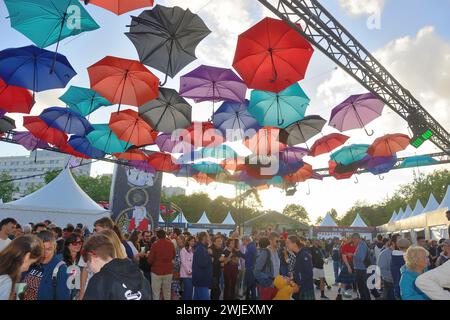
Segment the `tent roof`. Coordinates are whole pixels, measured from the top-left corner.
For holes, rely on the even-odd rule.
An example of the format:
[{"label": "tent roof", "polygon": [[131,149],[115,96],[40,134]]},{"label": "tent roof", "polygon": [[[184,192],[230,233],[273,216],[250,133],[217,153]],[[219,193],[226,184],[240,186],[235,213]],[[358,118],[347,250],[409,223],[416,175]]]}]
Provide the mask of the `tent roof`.
[{"label": "tent roof", "polygon": [[69,169],[64,169],[57,177],[48,184],[35,192],[21,199],[4,204],[10,208],[32,208],[41,209],[43,208],[53,210],[67,211],[83,213],[93,213],[108,212],[106,210],[90,198],[78,185],[72,175]]},{"label": "tent roof", "polygon": [[159,214],[159,219],[158,223],[163,223],[164,225],[165,222],[161,214]]},{"label": "tent roof", "polygon": [[439,204],[432,193],[431,192],[430,197],[427,203],[427,204],[422,212],[423,213],[431,212],[432,211],[436,210],[439,206]]},{"label": "tent roof", "polygon": [[389,221],[387,222],[390,223],[392,222],[395,221],[396,216],[396,213],[395,210],[392,214],[392,215]]},{"label": "tent roof", "polygon": [[397,214],[395,221],[397,221],[401,220],[401,216],[402,217],[404,212],[402,207],[401,209],[400,207],[400,209]]},{"label": "tent roof", "polygon": [[411,217],[414,216],[418,215],[422,213],[424,208],[422,204],[419,199],[418,199],[416,203],[416,205],[411,215],[410,215]]},{"label": "tent roof", "polygon": [[447,188],[446,194],[445,195],[439,207],[441,209],[449,209],[450,207],[450,184]]},{"label": "tent roof", "polygon": [[329,213],[325,216],[325,217],[320,225],[322,227],[337,227],[337,225],[336,223]]},{"label": "tent roof", "polygon": [[174,222],[181,223],[188,223],[188,222],[185,217],[182,211],[179,216],[176,218]]},{"label": "tent roof", "polygon": [[222,223],[222,224],[229,225],[235,225],[236,223],[233,218],[230,212],[228,212],[227,216],[225,218]]},{"label": "tent roof", "polygon": [[367,227],[367,225],[361,217],[359,213],[358,213],[353,222],[351,225],[351,227]]},{"label": "tent roof", "polygon": [[201,217],[197,223],[198,224],[210,224],[210,222],[205,211],[204,211]]},{"label": "tent roof", "polygon": [[411,216],[412,210],[409,204],[408,204],[406,209],[405,209],[404,213],[402,217],[402,219],[405,219]]},{"label": "tent roof", "polygon": [[272,211],[256,217],[251,219],[244,222],[244,224],[246,227],[257,224],[258,223],[263,223],[267,222],[275,224],[282,224],[280,223],[288,224],[291,226],[301,229],[305,230],[309,230],[309,226],[308,225],[297,220],[275,211]]}]

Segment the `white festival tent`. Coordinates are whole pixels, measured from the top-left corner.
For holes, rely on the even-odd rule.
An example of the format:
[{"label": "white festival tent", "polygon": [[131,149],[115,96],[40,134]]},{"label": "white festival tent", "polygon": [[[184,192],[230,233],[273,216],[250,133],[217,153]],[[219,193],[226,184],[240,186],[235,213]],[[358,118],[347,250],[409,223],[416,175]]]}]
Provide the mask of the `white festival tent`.
[{"label": "white festival tent", "polygon": [[332,218],[330,214],[327,214],[320,225],[322,227],[337,227],[337,225],[333,218]]},{"label": "white festival tent", "polygon": [[397,215],[396,211],[394,211],[389,221],[387,222],[390,223],[392,222],[395,221]]},{"label": "white festival tent", "polygon": [[406,209],[405,210],[405,211],[401,219],[405,219],[410,217],[412,213],[412,210],[409,204],[408,204]]},{"label": "white festival tent", "polygon": [[234,225],[232,226],[236,225],[236,223],[233,218],[230,212],[228,212],[227,216],[225,218],[222,223],[224,225]]},{"label": "white festival tent", "polygon": [[[204,211],[202,215],[196,224],[208,225],[211,224],[209,220],[205,211]],[[189,232],[193,233],[193,234],[208,230],[208,228],[201,227],[197,227],[191,226],[193,227],[189,227]]]},{"label": "white festival tent", "polygon": [[351,225],[351,227],[368,227],[367,225],[361,217],[359,213],[358,213],[353,222]]},{"label": "white festival tent", "polygon": [[74,224],[81,223],[88,226],[91,230],[95,221],[103,217],[110,216],[110,212],[106,210],[94,201],[78,186],[69,169],[65,169],[51,182],[35,192],[21,199],[12,202],[0,204],[0,219],[11,217],[17,220],[20,224],[37,223],[48,219],[57,225],[63,227],[69,223]]},{"label": "white festival tent", "polygon": [[396,218],[395,221],[397,221],[401,220],[401,216],[402,217],[404,213],[403,208],[401,208],[398,213]]},{"label": "white festival tent", "polygon": [[422,213],[423,214],[434,211],[434,210],[438,209],[439,205],[439,204],[432,193],[431,193],[428,201]]},{"label": "white festival tent", "polygon": [[[330,214],[327,214],[320,225],[320,227],[336,227],[338,226]],[[324,238],[329,239],[337,237],[337,238],[341,238],[343,236],[338,232],[318,232],[317,235],[318,238]]]},{"label": "white festival tent", "polygon": [[439,209],[446,209],[446,210],[450,209],[450,184],[447,188],[446,194],[445,195],[439,207]]},{"label": "white festival tent", "polygon": [[419,215],[422,213],[424,208],[421,202],[419,201],[421,200],[417,200],[416,205],[411,215],[410,215],[411,217]]}]

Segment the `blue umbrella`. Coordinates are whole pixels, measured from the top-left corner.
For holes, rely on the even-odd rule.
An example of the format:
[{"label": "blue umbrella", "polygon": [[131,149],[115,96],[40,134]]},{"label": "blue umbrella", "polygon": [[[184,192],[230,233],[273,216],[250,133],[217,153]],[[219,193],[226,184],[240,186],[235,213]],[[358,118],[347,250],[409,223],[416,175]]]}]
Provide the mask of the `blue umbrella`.
[{"label": "blue umbrella", "polygon": [[[33,46],[26,46],[26,47],[6,49],[0,52],[0,77],[9,85],[13,85],[29,89],[35,92],[39,92],[47,90],[66,87],[67,83],[77,74],[65,56],[53,52]],[[55,58],[55,65],[52,73],[52,63]]]},{"label": "blue umbrella", "polygon": [[284,176],[292,174],[296,172],[304,166],[304,162],[301,160],[300,160],[297,162],[291,162],[285,161],[282,159],[280,159],[279,162],[279,166],[278,173],[276,173],[280,176]]},{"label": "blue umbrella", "polygon": [[367,151],[370,146],[366,144],[355,144],[344,147],[335,152],[331,155],[331,159],[335,162],[342,165],[349,165],[353,163],[357,162],[361,160],[367,156]]},{"label": "blue umbrella", "polygon": [[409,168],[423,166],[436,164],[438,161],[433,158],[429,156],[421,155],[423,156],[415,156],[407,158],[403,161],[399,167],[402,168]]},{"label": "blue umbrella", "polygon": [[227,145],[222,145],[221,145],[214,147],[208,147],[200,149],[201,150],[196,151],[196,154],[201,155],[202,158],[206,158],[208,157],[218,159],[222,159],[233,158],[237,157],[237,152]]},{"label": "blue umbrella", "polygon": [[108,106],[112,105],[107,99],[103,97],[95,91],[90,89],[72,86],[59,98],[59,99],[65,103],[70,109],[78,113],[82,116],[86,116],[90,114],[99,108],[103,106]]},{"label": "blue umbrella", "polygon": [[[244,139],[245,137],[249,137],[249,131],[252,130],[255,134],[261,127],[255,118],[249,113],[248,109],[249,101],[246,99],[244,103],[232,102],[226,101],[221,106],[214,114],[212,119],[214,126],[222,132],[224,136],[234,141]],[[227,132],[232,135],[227,137]]]},{"label": "blue umbrella", "polygon": [[69,109],[65,108],[56,107],[52,107],[44,110],[39,117],[50,127],[60,130],[67,133],[76,135],[81,136],[85,136],[89,133],[94,130],[89,121],[82,117],[77,113]]},{"label": "blue umbrella", "polygon": [[68,142],[72,147],[73,149],[92,158],[102,158],[106,155],[105,154],[104,152],[92,146],[88,139],[86,137],[73,135],[71,137]]}]

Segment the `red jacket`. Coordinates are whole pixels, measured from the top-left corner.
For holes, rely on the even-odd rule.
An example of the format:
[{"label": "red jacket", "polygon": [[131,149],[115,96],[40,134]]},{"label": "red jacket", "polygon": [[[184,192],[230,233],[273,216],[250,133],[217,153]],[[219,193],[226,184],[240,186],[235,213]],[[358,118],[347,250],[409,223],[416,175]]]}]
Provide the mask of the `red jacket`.
[{"label": "red jacket", "polygon": [[151,272],[157,275],[166,275],[173,274],[174,270],[174,265],[173,260],[175,259],[176,253],[175,248],[172,242],[168,239],[159,239],[151,246],[150,253],[148,257],[148,262],[151,267]]}]

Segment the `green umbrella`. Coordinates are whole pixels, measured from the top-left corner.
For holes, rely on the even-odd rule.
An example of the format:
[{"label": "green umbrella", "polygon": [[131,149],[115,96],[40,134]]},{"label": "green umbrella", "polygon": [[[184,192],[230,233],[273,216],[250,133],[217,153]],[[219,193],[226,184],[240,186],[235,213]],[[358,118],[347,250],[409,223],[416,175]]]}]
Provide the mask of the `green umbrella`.
[{"label": "green umbrella", "polygon": [[114,153],[122,153],[126,151],[126,149],[132,146],[128,143],[119,139],[109,127],[108,124],[93,124],[94,130],[89,133],[87,137],[92,146],[109,154]]}]

